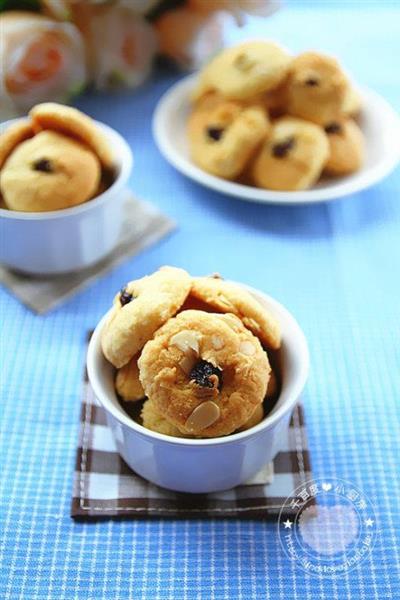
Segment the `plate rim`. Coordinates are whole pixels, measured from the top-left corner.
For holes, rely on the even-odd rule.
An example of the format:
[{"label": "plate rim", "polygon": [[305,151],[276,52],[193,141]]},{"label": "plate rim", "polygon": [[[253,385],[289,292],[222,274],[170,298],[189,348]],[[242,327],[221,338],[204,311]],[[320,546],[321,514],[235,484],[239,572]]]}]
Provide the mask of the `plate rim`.
[{"label": "plate rim", "polygon": [[[157,147],[164,158],[179,172],[200,185],[225,195],[238,198],[243,201],[265,204],[296,206],[308,204],[315,204],[333,201],[362,191],[379,182],[393,171],[400,162],[400,141],[397,146],[391,156],[384,154],[386,158],[364,172],[363,177],[352,181],[341,181],[336,185],[325,188],[297,191],[271,191],[249,186],[223,179],[208,173],[200,168],[179,152],[166,134],[166,114],[182,100],[186,91],[197,77],[196,73],[183,77],[167,89],[160,98],[153,113],[152,122],[152,134]],[[381,106],[381,110],[385,112],[391,123],[392,139],[396,138],[395,131],[396,127],[400,140],[400,118],[387,100],[377,92],[365,86],[356,86],[364,98]]]}]

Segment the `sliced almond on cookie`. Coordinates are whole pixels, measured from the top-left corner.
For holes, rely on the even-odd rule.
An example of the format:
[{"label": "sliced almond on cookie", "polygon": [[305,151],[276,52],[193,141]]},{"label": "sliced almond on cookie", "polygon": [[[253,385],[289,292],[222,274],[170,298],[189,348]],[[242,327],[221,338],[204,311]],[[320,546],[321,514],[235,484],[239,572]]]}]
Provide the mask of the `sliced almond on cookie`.
[{"label": "sliced almond on cookie", "polygon": [[185,427],[188,431],[193,432],[200,431],[208,427],[217,421],[220,416],[220,408],[215,402],[211,401],[206,401],[196,407],[190,415],[185,423]]}]

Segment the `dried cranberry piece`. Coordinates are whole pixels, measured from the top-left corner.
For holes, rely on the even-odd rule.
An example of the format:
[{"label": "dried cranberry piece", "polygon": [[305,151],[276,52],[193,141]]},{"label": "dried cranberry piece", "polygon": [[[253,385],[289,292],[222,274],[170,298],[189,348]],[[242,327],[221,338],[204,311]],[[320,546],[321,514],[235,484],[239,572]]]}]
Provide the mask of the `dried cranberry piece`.
[{"label": "dried cranberry piece", "polygon": [[279,158],[284,158],[293,147],[294,147],[295,143],[295,139],[296,138],[292,137],[284,141],[273,145],[272,149],[272,153],[274,157]]},{"label": "dried cranberry piece", "polygon": [[133,300],[133,295],[127,291],[126,287],[123,287],[120,292],[120,300],[121,306],[124,306],[129,303]]},{"label": "dried cranberry piece", "polygon": [[337,134],[341,133],[342,129],[341,125],[340,124],[336,122],[333,122],[325,126],[325,132],[328,134]]},{"label": "dried cranberry piece", "polygon": [[37,171],[48,173],[52,173],[53,171],[53,166],[50,160],[45,158],[44,158],[36,160],[33,164],[33,169]]},{"label": "dried cranberry piece", "polygon": [[212,139],[214,141],[218,141],[222,138],[224,131],[225,130],[221,127],[213,127],[211,126],[207,128],[207,133],[208,137]]},{"label": "dried cranberry piece", "polygon": [[217,375],[219,382],[218,388],[221,389],[222,385],[222,371],[218,368],[213,365],[209,362],[204,360],[199,360],[201,361],[197,362],[190,372],[190,380],[192,380],[198,385],[202,387],[209,388],[214,388],[213,382],[209,379],[213,375]]}]

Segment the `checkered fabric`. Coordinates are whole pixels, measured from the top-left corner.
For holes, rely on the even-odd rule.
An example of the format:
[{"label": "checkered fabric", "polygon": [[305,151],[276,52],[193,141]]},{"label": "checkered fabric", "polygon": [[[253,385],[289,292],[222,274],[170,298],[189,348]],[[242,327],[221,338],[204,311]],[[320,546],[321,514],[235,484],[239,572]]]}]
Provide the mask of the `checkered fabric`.
[{"label": "checkered fabric", "polygon": [[286,499],[294,489],[312,478],[303,409],[300,405],[296,405],[282,450],[274,460],[273,469],[270,464],[245,485],[228,491],[209,494],[191,494],[175,493],[158,487],[148,482],[133,472],[118,454],[111,431],[107,426],[105,411],[98,403],[89,382],[85,380],[81,414],[81,427],[77,454],[71,513],[73,517],[92,519],[109,516],[129,517],[133,518],[144,517],[194,517],[203,519],[213,517],[230,517],[275,518]]}]

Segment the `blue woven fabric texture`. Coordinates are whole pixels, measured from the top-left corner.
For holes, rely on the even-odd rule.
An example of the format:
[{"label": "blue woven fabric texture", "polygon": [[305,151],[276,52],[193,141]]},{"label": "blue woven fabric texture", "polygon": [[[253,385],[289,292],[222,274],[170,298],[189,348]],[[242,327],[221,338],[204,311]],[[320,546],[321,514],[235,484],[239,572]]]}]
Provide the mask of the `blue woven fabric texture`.
[{"label": "blue woven fabric texture", "polygon": [[[364,599],[392,599],[400,597],[399,408],[400,401],[399,294],[400,175],[399,170],[372,189],[328,205],[288,208],[253,205],[216,194],[185,179],[164,161],[157,151],[151,133],[151,115],[159,97],[179,77],[163,73],[136,92],[109,97],[89,95],[79,100],[80,107],[124,133],[133,149],[136,161],[130,186],[138,196],[153,202],[181,224],[178,233],[123,265],[47,316],[34,316],[5,291],[1,293],[2,343],[2,521],[0,597],[8,599],[88,599],[179,598]],[[164,264],[175,264],[197,275],[218,271],[225,276],[262,289],[285,304],[301,323],[309,341],[312,367],[304,399],[315,476],[340,477],[356,484],[375,504],[379,529],[378,541],[369,557],[353,571],[330,581],[305,574],[282,552],[274,523],[250,521],[171,521],[165,520],[83,523],[72,522],[69,512],[79,416],[86,332],[97,323],[123,282],[150,272]],[[292,3],[262,24],[262,33],[278,39],[295,51],[312,47],[336,54],[359,81],[383,94],[398,110],[400,103],[398,71],[400,12],[394,2]]]}]

